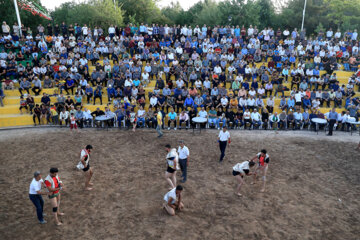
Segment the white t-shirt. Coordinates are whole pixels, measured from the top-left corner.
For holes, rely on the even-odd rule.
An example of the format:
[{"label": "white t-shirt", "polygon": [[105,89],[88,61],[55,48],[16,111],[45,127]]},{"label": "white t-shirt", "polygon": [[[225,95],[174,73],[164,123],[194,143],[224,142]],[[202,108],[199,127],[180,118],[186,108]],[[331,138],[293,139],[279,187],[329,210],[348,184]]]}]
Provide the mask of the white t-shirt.
[{"label": "white t-shirt", "polygon": [[182,149],[179,145],[178,151],[179,159],[184,159],[188,158],[189,154],[189,150],[185,145]]},{"label": "white t-shirt", "polygon": [[173,188],[173,189],[169,191],[169,192],[165,194],[164,199],[167,203],[171,197],[173,199],[171,203],[174,204],[175,204],[176,200],[176,188]]},{"label": "white t-shirt", "polygon": [[29,190],[29,194],[39,194],[36,192],[41,190],[41,186],[42,186],[41,184],[43,183],[43,179],[41,179],[38,181],[37,182],[35,178],[34,177],[30,185]]},{"label": "white t-shirt", "polygon": [[224,131],[220,131],[219,135],[220,141],[228,141],[228,140],[230,137],[230,133],[228,131],[222,132]]},{"label": "white t-shirt", "polygon": [[239,172],[243,174],[245,173],[244,170],[249,170],[249,162],[247,161],[245,161],[241,163],[237,163],[233,168],[233,170]]},{"label": "white t-shirt", "polygon": [[137,113],[137,116],[140,117],[144,117],[145,113],[145,110],[141,110],[139,109]]},{"label": "white t-shirt", "polygon": [[301,95],[302,94],[298,93],[296,94],[295,95],[295,101],[297,102],[301,102]]}]

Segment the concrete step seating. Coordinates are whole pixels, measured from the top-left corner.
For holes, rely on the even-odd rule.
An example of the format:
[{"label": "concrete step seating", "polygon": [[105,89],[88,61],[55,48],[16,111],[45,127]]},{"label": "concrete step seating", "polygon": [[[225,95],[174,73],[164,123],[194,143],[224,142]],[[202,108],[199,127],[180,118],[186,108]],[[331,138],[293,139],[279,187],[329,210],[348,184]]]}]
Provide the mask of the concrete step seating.
[{"label": "concrete step seating", "polygon": [[[5,107],[0,107],[0,127],[2,127],[32,125],[33,123],[31,115],[25,113],[25,110],[23,110],[24,114],[20,114],[19,107],[20,98],[20,94],[18,90],[15,90],[5,90],[6,97],[4,100]],[[103,95],[103,104],[99,106],[99,100],[97,100],[96,105],[90,104],[86,104],[86,99],[83,100],[83,106],[93,111],[98,107],[103,110],[108,103],[108,100],[106,91],[104,88]],[[337,76],[340,83],[340,85],[348,83],[348,78],[352,76],[354,72],[336,71]],[[156,81],[152,80],[145,88],[146,96],[154,89]],[[43,89],[41,94],[45,92],[48,94],[53,95],[57,90],[55,87],[50,89]],[[275,107],[274,111],[280,112],[282,110],[278,108],[280,102],[280,98],[278,96],[275,100]],[[36,103],[40,103],[41,99],[41,96],[36,96],[35,97],[31,90],[30,92],[34,97]],[[89,61],[89,71],[90,73],[95,69],[95,65],[93,67]],[[291,89],[291,79],[289,79],[289,82],[284,84],[287,88]],[[328,112],[331,108],[321,108],[320,111],[324,113]],[[148,110],[149,103],[149,99],[146,97],[146,105],[145,109]],[[51,97],[51,101],[52,103],[56,102],[56,97]],[[285,96],[289,96],[291,91],[285,91]],[[230,83],[226,83],[226,87],[228,90],[231,86]],[[356,91],[356,96],[360,97],[360,93]],[[98,62],[103,66],[103,59]],[[262,63],[256,63],[258,67],[262,65]],[[320,71],[320,74],[324,74],[326,71]],[[344,109],[337,109],[338,112],[340,112]],[[165,80],[165,74],[162,75],[163,79]],[[15,85],[16,89],[19,85],[18,83]],[[264,103],[266,106],[266,99],[264,99]],[[343,106],[344,108],[345,101],[343,101]],[[142,66],[145,67],[145,61]],[[170,79],[175,80],[175,78],[173,77]],[[67,92],[64,92],[65,97]],[[110,106],[113,111],[113,108],[110,104]],[[109,62],[113,65],[112,61]],[[276,89],[276,86],[273,88]],[[330,105],[333,106],[333,103]]]}]

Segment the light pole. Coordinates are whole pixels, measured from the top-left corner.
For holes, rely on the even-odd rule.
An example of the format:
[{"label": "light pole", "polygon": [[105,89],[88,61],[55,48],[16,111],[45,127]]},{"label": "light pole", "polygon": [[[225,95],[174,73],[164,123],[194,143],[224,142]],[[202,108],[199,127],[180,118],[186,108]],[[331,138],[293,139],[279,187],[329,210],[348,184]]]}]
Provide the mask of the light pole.
[{"label": "light pole", "polygon": [[303,12],[303,16],[302,20],[301,31],[303,31],[304,23],[305,14],[306,8],[307,0],[305,0]]},{"label": "light pole", "polygon": [[14,0],[15,9],[17,17],[18,24],[19,28],[20,37],[22,36],[21,25],[21,21],[18,8],[17,1],[18,0]]}]

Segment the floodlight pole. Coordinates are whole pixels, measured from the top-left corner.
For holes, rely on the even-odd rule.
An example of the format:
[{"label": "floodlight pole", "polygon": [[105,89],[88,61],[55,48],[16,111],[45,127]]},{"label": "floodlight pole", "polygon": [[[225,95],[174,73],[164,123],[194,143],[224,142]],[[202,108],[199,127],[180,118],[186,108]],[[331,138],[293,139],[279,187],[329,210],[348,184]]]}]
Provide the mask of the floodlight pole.
[{"label": "floodlight pole", "polygon": [[305,14],[306,8],[307,0],[305,0],[303,12],[303,16],[302,20],[301,31],[303,31],[304,23]]},{"label": "floodlight pole", "polygon": [[116,7],[115,0],[113,0],[114,4],[114,8],[116,11]]},{"label": "floodlight pole", "polygon": [[19,28],[20,37],[22,36],[21,23],[20,15],[19,12],[17,2],[17,0],[14,0],[15,9],[17,17],[18,24]]}]

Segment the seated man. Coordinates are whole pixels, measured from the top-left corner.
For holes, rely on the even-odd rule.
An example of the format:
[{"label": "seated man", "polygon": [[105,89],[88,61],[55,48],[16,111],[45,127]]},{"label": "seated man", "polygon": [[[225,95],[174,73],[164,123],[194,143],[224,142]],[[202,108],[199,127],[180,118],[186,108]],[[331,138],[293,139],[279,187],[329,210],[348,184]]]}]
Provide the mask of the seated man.
[{"label": "seated man", "polygon": [[[100,108],[98,108],[90,114],[93,116],[91,117],[95,118],[99,116],[105,115],[104,111],[100,110]],[[100,126],[100,122],[98,121],[94,121],[95,125],[98,127]]]},{"label": "seated man", "polygon": [[308,96],[305,96],[303,100],[303,106],[304,110],[312,108],[311,107],[311,102]]},{"label": "seated man", "polygon": [[143,108],[141,105],[137,113],[137,125],[139,126],[141,122],[143,124],[139,127],[143,127],[141,128],[145,127],[145,118],[146,112]]},{"label": "seated man", "polygon": [[250,129],[252,125],[251,118],[251,114],[249,110],[250,109],[246,109],[243,115],[243,121],[246,129],[246,127],[247,122],[250,126],[249,125]]},{"label": "seated man", "polygon": [[[276,111],[274,114],[270,116],[269,120],[270,122],[270,127],[272,128],[276,128],[274,129],[280,128],[280,119]],[[273,126],[276,125],[276,127]]]},{"label": "seated man", "polygon": [[303,114],[303,128],[307,127],[308,125],[309,127],[310,122],[310,118],[309,118],[310,116],[308,112],[308,109],[307,109],[303,112],[302,116]]},{"label": "seated man", "polygon": [[261,121],[261,117],[260,112],[259,114],[256,108],[255,108],[253,112],[251,114],[252,123],[255,129],[255,126],[258,126],[260,128],[262,123]]},{"label": "seated man", "polygon": [[87,127],[91,127],[92,125],[92,121],[93,119],[91,115],[91,111],[86,108],[84,108],[83,114],[84,118],[83,116],[85,126]]},{"label": "seated man", "polygon": [[78,127],[83,128],[84,117],[83,110],[82,112],[80,107],[77,107],[77,112],[76,110],[75,117],[77,126],[80,126]]},{"label": "seated man", "polygon": [[303,124],[303,116],[301,112],[300,113],[300,109],[299,109],[294,113],[295,125],[295,129],[301,129]]},{"label": "seated man", "polygon": [[187,113],[183,110],[180,114],[179,119],[179,128],[180,130],[183,122],[184,122],[186,127],[186,129],[188,129],[189,123],[189,117]]},{"label": "seated man", "polygon": [[116,117],[115,113],[112,112],[109,107],[105,107],[105,116],[106,116],[108,120],[106,122],[107,126],[110,127],[114,126],[115,117]]},{"label": "seated man", "polygon": [[[202,107],[198,114],[199,117],[206,118],[207,120],[208,116],[208,113],[206,112],[204,107]],[[203,129],[204,127],[205,129],[206,123],[202,123],[200,125]]]},{"label": "seated man", "polygon": [[287,115],[284,109],[282,112],[282,113],[279,114],[280,123],[280,127],[284,129],[288,128],[287,127]]},{"label": "seated man", "polygon": [[290,128],[294,129],[295,125],[295,118],[294,116],[292,108],[291,110],[290,108],[290,112],[287,117],[287,124],[288,128]]},{"label": "seated man", "polygon": [[122,120],[123,121],[125,120],[126,112],[123,106],[121,106],[120,109],[116,110],[115,112],[118,123],[118,128],[121,128],[122,124]]},{"label": "seated man", "polygon": [[44,83],[44,88],[52,88],[53,87],[53,83],[52,80],[48,77],[50,76],[45,76]]},{"label": "seated man", "polygon": [[168,129],[169,131],[171,127],[171,123],[175,124],[174,125],[174,130],[178,129],[176,128],[177,120],[177,114],[175,113],[173,107],[170,112],[169,114],[168,112]]},{"label": "seated man", "polygon": [[219,124],[217,118],[217,112],[214,107],[213,105],[209,111],[208,118],[208,123],[209,127],[213,126],[217,128],[219,128]]},{"label": "seated man", "polygon": [[146,123],[149,128],[155,128],[156,126],[156,120],[154,111],[152,107],[149,107],[149,109],[146,114]]},{"label": "seated man", "polygon": [[164,199],[165,203],[164,201],[163,207],[171,216],[175,216],[175,211],[178,210],[180,211],[181,210],[185,207],[184,206],[181,200],[182,200],[182,198],[181,194],[183,190],[183,186],[179,185],[175,188],[174,188],[167,193],[165,194]]},{"label": "seated man", "polygon": [[229,109],[231,108],[228,108],[225,114],[226,120],[228,124],[228,127],[230,127],[230,123],[234,124],[233,125],[232,127],[234,128],[235,124],[235,113],[231,110]]},{"label": "seated man", "polygon": [[235,126],[240,128],[241,127],[244,125],[243,118],[244,115],[242,109],[239,108],[241,107],[239,107],[236,114],[235,121]]},{"label": "seated man", "polygon": [[41,103],[47,106],[50,106],[50,102],[51,100],[47,94],[45,93],[43,93],[43,97],[41,99]]}]

